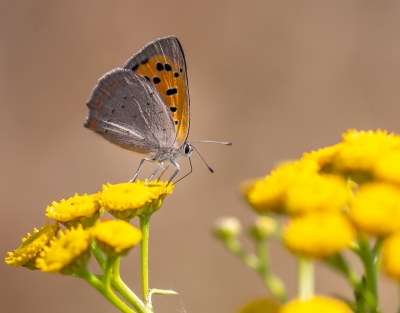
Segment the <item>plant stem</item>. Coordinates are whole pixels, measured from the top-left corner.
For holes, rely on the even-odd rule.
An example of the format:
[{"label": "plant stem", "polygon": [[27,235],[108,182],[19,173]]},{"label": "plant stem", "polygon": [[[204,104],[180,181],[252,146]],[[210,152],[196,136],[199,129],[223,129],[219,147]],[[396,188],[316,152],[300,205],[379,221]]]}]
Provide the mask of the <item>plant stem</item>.
[{"label": "plant stem", "polygon": [[308,300],[314,296],[314,265],[313,261],[304,257],[300,257],[299,259],[298,282],[298,294],[301,300]]},{"label": "plant stem", "polygon": [[88,271],[86,271],[82,273],[82,278],[84,279],[104,296],[111,303],[122,312],[125,313],[135,313],[132,309],[128,307],[125,303],[114,294],[110,288],[106,288],[106,286],[91,273]]},{"label": "plant stem", "polygon": [[113,269],[113,274],[112,285],[118,293],[132,305],[139,313],[143,313],[147,312],[147,310],[144,304],[129,288],[122,280],[120,276],[120,261],[121,257],[119,256],[114,264]]},{"label": "plant stem", "polygon": [[271,273],[270,266],[268,251],[265,239],[257,239],[256,242],[256,246],[258,258],[258,271],[262,277],[265,283],[273,295],[279,299],[284,304],[287,300],[286,292],[283,284],[281,280]]},{"label": "plant stem", "polygon": [[140,227],[142,232],[141,251],[141,263],[142,285],[142,291],[143,299],[146,306],[149,302],[149,262],[148,257],[149,239],[149,235],[150,219],[151,215],[140,215]]}]

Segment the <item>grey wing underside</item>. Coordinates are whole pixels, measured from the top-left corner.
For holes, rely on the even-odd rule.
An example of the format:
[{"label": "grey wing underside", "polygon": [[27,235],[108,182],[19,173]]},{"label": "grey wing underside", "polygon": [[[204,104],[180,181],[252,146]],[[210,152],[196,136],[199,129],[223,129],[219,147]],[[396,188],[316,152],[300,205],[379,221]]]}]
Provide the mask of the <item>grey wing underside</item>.
[{"label": "grey wing underside", "polygon": [[[186,97],[187,101],[187,116],[188,120],[187,131],[185,141],[188,136],[190,125],[190,102],[188,81],[187,72],[187,68],[184,53],[181,45],[178,39],[174,36],[167,36],[156,40],[147,44],[138,52],[127,60],[124,65],[124,69],[129,69],[135,71],[137,67],[143,65],[150,59],[154,56],[164,56],[168,58],[181,69],[182,69],[182,73],[185,84]],[[154,68],[152,75],[159,75],[159,71],[158,73]]]},{"label": "grey wing underside", "polygon": [[174,144],[175,134],[175,130],[172,118],[164,101],[158,91],[154,86],[141,76],[129,70],[116,68],[107,73],[100,78],[98,83],[94,88],[86,104],[89,110],[85,125],[84,126],[95,131],[111,142],[123,148],[139,153],[146,154],[157,153],[160,149],[169,147]]}]

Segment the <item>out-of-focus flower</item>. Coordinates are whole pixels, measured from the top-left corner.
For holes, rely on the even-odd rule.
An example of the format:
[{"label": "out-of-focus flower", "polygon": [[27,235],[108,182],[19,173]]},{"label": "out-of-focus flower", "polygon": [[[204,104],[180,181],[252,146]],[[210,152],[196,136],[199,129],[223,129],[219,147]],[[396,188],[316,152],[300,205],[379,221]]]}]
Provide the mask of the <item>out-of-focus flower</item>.
[{"label": "out-of-focus flower", "polygon": [[350,246],[355,237],[355,232],[350,222],[343,214],[337,213],[319,212],[302,216],[296,217],[290,220],[284,232],[283,237],[286,247],[294,253],[303,256],[311,258],[325,258]]},{"label": "out-of-focus flower", "polygon": [[353,312],[347,304],[341,301],[331,298],[320,296],[316,296],[308,300],[295,299],[284,305],[282,307],[278,313],[339,313],[349,313]]},{"label": "out-of-focus flower", "polygon": [[127,222],[122,220],[109,220],[104,222],[100,222],[90,229],[92,235],[96,240],[99,246],[107,256],[116,255],[124,255],[133,247],[139,243],[142,238],[142,234],[140,230],[136,228]]},{"label": "out-of-focus flower", "polygon": [[236,238],[241,233],[242,227],[240,221],[235,217],[222,217],[217,219],[214,223],[213,232],[216,237],[223,240],[228,240],[232,238]]},{"label": "out-of-focus flower", "polygon": [[90,256],[90,244],[91,238],[90,231],[83,229],[82,225],[79,225],[77,229],[72,228],[64,233],[60,232],[60,238],[51,242],[50,246],[46,246],[40,253],[36,260],[36,267],[45,272],[54,273],[58,272],[68,274],[75,274],[80,272],[85,269]]},{"label": "out-of-focus flower", "polygon": [[280,306],[275,302],[269,299],[256,299],[258,300],[254,300],[250,301],[237,311],[237,313],[277,313],[279,312]]},{"label": "out-of-focus flower", "polygon": [[40,230],[34,229],[33,236],[28,232],[27,237],[22,239],[22,245],[12,252],[8,252],[8,257],[5,258],[5,262],[10,265],[14,267],[22,266],[26,267],[30,269],[37,269],[35,265],[35,261],[37,256],[43,249],[46,245],[48,245],[51,239],[56,236],[59,229],[57,222],[54,226],[47,222]]},{"label": "out-of-focus flower", "polygon": [[361,186],[354,199],[349,211],[349,216],[358,229],[367,234],[373,236],[385,236],[399,229],[400,229],[400,189],[392,185],[385,183],[369,183]]},{"label": "out-of-focus flower", "polygon": [[384,239],[382,250],[382,266],[384,271],[387,275],[400,281],[400,232],[397,232]]}]

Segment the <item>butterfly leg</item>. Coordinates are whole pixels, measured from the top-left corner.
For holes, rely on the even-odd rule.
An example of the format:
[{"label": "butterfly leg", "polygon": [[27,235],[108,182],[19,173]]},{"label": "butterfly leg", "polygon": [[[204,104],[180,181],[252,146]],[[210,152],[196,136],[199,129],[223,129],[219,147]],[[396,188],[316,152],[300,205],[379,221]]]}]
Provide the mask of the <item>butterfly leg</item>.
[{"label": "butterfly leg", "polygon": [[163,170],[159,177],[158,177],[157,181],[160,181],[161,178],[168,168],[169,168],[170,164],[167,164],[167,165]]},{"label": "butterfly leg", "polygon": [[153,173],[151,175],[148,180],[149,183],[154,176],[159,170],[159,169],[163,167],[163,162],[159,162],[158,166],[157,167]]},{"label": "butterfly leg", "polygon": [[134,176],[130,181],[131,182],[135,182],[138,175],[143,165],[144,161],[152,162],[155,160],[153,159],[147,158],[143,158],[140,163],[138,168]]},{"label": "butterfly leg", "polygon": [[171,160],[170,159],[171,164],[175,167],[175,171],[174,172],[170,178],[168,183],[167,186],[169,185],[169,184],[177,174],[179,172],[180,168],[179,166],[175,161]]}]

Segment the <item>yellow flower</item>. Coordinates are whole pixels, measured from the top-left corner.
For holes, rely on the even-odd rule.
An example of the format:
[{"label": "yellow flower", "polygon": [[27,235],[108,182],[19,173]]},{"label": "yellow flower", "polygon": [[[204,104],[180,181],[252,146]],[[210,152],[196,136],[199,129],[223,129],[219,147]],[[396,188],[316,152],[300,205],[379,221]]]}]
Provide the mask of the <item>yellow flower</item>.
[{"label": "yellow flower", "polygon": [[400,151],[392,151],[383,155],[377,162],[374,173],[376,178],[382,181],[388,182],[400,185]]},{"label": "yellow flower", "polygon": [[335,159],[335,166],[341,171],[351,176],[353,180],[360,182],[372,180],[375,170],[375,166],[382,156],[391,151],[398,150],[400,147],[400,137],[392,133],[388,135],[387,131],[377,130],[376,132],[372,131],[362,131],[350,130],[345,134],[343,136],[343,144]]},{"label": "yellow flower", "polygon": [[287,212],[294,214],[308,213],[316,211],[333,211],[340,212],[347,203],[348,205],[350,198],[350,192],[345,181],[342,177],[329,174],[314,174],[298,178],[287,191],[286,200]]},{"label": "yellow flower", "polygon": [[74,227],[75,229],[80,223],[85,228],[92,226],[97,219],[98,219],[100,215],[100,211],[99,194],[95,194],[89,195],[85,194],[82,196],[75,194],[74,196],[66,200],[62,199],[59,203],[53,201],[51,206],[46,207],[46,216],[62,224],[68,228]]},{"label": "yellow flower", "polygon": [[342,147],[343,143],[340,143],[333,146],[329,146],[318,150],[319,151],[313,151],[309,153],[305,153],[302,158],[302,162],[306,161],[310,162],[314,162],[317,164],[318,168],[318,172],[329,173],[335,172],[335,170],[333,166],[333,162],[337,153],[339,152]]},{"label": "yellow flower", "polygon": [[296,217],[290,220],[284,232],[283,236],[284,242],[288,249],[294,253],[303,256],[313,258],[324,258],[336,253],[350,246],[355,236],[355,232],[350,222],[340,213],[317,212],[308,215]]},{"label": "yellow flower", "polygon": [[400,232],[397,232],[384,239],[382,247],[382,265],[383,269],[387,275],[400,281]]},{"label": "yellow flower", "polygon": [[91,230],[91,234],[96,240],[99,246],[108,256],[113,255],[124,255],[133,247],[139,243],[142,238],[142,234],[141,231],[130,224],[122,220],[111,220],[103,222],[97,223]]},{"label": "yellow flower", "polygon": [[278,313],[279,311],[280,306],[276,303],[273,301],[269,299],[256,299],[258,300],[253,300],[245,304],[241,309],[236,312],[238,313]]},{"label": "yellow flower", "polygon": [[400,229],[400,189],[389,184],[383,183],[370,183],[361,186],[353,201],[349,211],[349,216],[356,226],[359,229],[369,235],[374,236],[385,236],[399,229]]},{"label": "yellow flower", "polygon": [[26,267],[30,269],[37,269],[35,266],[35,259],[38,254],[50,241],[58,233],[59,227],[56,222],[54,226],[47,222],[40,230],[34,229],[33,235],[28,233],[26,238],[22,238],[22,245],[12,252],[8,252],[8,257],[5,258],[5,263],[6,263],[14,267],[22,266]]},{"label": "yellow flower", "polygon": [[267,176],[265,180],[257,181],[247,192],[247,199],[250,204],[257,212],[262,213],[272,212],[279,213],[286,213],[286,196],[288,189],[300,178],[305,179],[308,177],[317,173],[318,168],[316,163],[312,162],[300,162],[298,161],[293,163],[287,164],[271,172],[271,175]]},{"label": "yellow flower", "polygon": [[147,181],[138,181],[131,183],[122,183],[114,185],[108,183],[102,187],[101,203],[104,209],[117,218],[128,221],[134,217],[143,214],[152,214],[160,208],[165,197],[173,191],[174,185],[170,182],[167,188],[168,182],[151,182],[146,185]]},{"label": "yellow flower", "polygon": [[59,272],[67,274],[79,273],[80,271],[84,270],[89,259],[90,255],[90,246],[91,236],[89,230],[84,230],[81,224],[77,229],[72,228],[64,233],[60,232],[60,238],[51,242],[50,247],[45,247],[43,251],[41,251],[39,256],[36,260],[36,267],[45,272],[54,273]]},{"label": "yellow flower", "polygon": [[320,296],[316,296],[311,299],[303,301],[299,299],[292,300],[292,301],[282,306],[282,307],[279,313],[322,313],[320,312],[327,313],[349,313],[353,312],[344,302],[331,298]]}]

